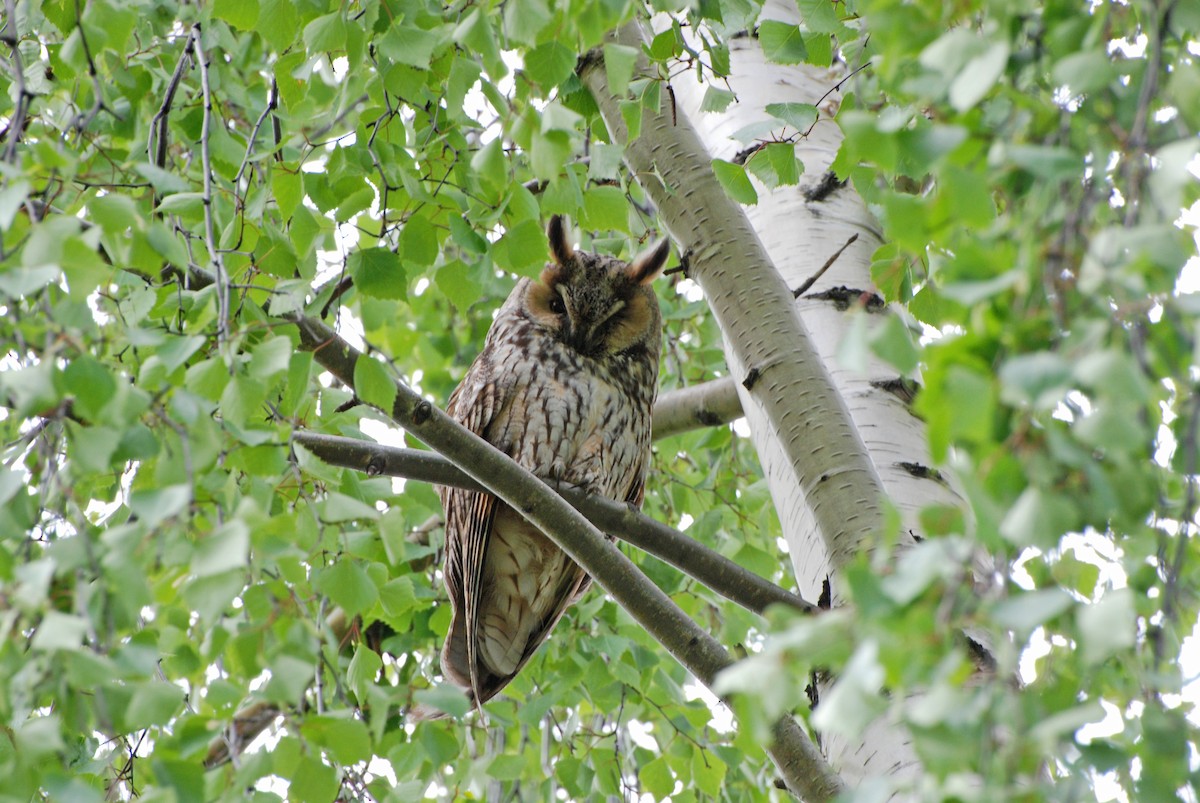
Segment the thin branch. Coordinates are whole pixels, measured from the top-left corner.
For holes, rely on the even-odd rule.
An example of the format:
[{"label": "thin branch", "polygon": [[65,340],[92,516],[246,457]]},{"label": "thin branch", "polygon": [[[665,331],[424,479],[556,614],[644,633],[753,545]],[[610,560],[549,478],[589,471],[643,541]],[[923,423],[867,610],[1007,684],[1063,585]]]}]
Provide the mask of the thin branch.
[{"label": "thin branch", "polygon": [[76,22],[80,40],[88,67],[88,73],[92,80],[94,97],[92,107],[86,112],[80,112],[73,119],[69,127],[81,132],[89,126],[102,109],[112,112],[105,104],[103,98],[102,86],[91,49],[82,22],[82,10],[80,0],[75,0]]},{"label": "thin branch", "polygon": [[[462,468],[465,473],[536,526],[580,566],[695,677],[711,689],[716,676],[735,662],[723,646],[685,614],[591,523],[539,479],[478,436],[471,433],[402,382],[395,381],[396,399],[389,414],[394,422]],[[788,715],[775,724],[774,742],[767,748],[791,789],[811,801],[832,800],[845,786],[818,749]],[[297,316],[289,316],[298,325],[302,347],[312,351],[319,361],[352,388],[354,364],[360,355],[326,325]]]},{"label": "thin branch", "polygon": [[205,244],[209,252],[209,259],[214,269],[218,310],[217,341],[222,344],[227,340],[230,329],[230,304],[228,278],[221,254],[217,247],[213,210],[212,171],[210,146],[212,103],[207,60],[202,47],[200,23],[193,25],[192,45],[200,72],[203,100],[203,117],[200,146],[201,150],[203,175],[203,197],[205,228]]},{"label": "thin branch", "polygon": [[249,134],[246,151],[238,171],[233,181],[234,188],[238,186],[250,161],[258,135],[269,115],[278,108],[278,85],[274,78],[268,91],[268,102]]},{"label": "thin branch", "polygon": [[[1191,539],[1190,532],[1197,513],[1197,482],[1196,478],[1198,457],[1198,428],[1200,424],[1200,393],[1194,388],[1184,436],[1179,446],[1182,451],[1186,488],[1183,508],[1178,532],[1176,536],[1175,551],[1165,571],[1162,609],[1164,623],[1177,622],[1178,614],[1176,608],[1181,591],[1180,580]],[[1163,661],[1161,635],[1154,642],[1155,669]]]},{"label": "thin branch", "polygon": [[15,99],[16,105],[6,131],[7,140],[5,148],[4,161],[10,163],[15,162],[17,145],[24,129],[29,109],[29,101],[34,97],[25,84],[23,64],[19,49],[20,36],[17,26],[15,0],[5,0],[5,6],[8,30],[2,41],[11,46]]},{"label": "thin branch", "polygon": [[[603,531],[669,563],[723,596],[760,615],[770,604],[783,604],[806,613],[816,612],[816,606],[762,578],[684,534],[623,504],[590,494],[572,485],[546,483]],[[485,489],[446,459],[434,453],[388,446],[374,442],[297,430],[292,439],[328,463],[365,472],[370,475],[400,477],[478,491]]]},{"label": "thin branch", "polygon": [[168,143],[168,121],[174,98],[190,60],[192,38],[197,35],[197,28],[192,28],[188,33],[178,62],[169,83],[161,105],[151,122],[147,148],[148,157],[159,168],[165,168]]},{"label": "thin branch", "polygon": [[811,276],[802,283],[793,293],[794,298],[798,298],[815,284],[820,278],[837,260],[846,249],[858,239],[858,234],[855,233]]},{"label": "thin branch", "polygon": [[1136,224],[1140,211],[1140,192],[1150,168],[1147,150],[1151,102],[1156,97],[1162,64],[1164,39],[1168,31],[1168,24],[1175,2],[1171,0],[1157,8],[1157,18],[1154,25],[1147,25],[1146,30],[1149,40],[1146,65],[1140,90],[1134,120],[1127,143],[1125,178],[1126,182],[1125,192],[1126,206],[1124,224],[1127,228]]}]

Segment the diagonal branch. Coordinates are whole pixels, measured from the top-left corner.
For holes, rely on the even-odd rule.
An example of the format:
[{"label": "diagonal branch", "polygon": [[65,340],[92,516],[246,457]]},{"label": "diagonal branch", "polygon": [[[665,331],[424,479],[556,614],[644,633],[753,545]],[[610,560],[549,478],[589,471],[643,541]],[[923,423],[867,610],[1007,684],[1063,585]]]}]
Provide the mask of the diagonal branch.
[{"label": "diagonal branch", "polygon": [[[679,531],[649,517],[628,506],[583,491],[572,485],[546,483],[600,529],[669,563],[725,597],[760,615],[770,604],[783,604],[806,613],[816,612],[816,606],[751,572]],[[292,440],[328,463],[362,471],[374,476],[395,476],[474,490],[483,490],[482,486],[440,455],[423,451],[399,448],[357,439],[297,431]]]},{"label": "diagonal branch", "polygon": [[[465,473],[540,529],[603,587],[622,607],[700,681],[711,688],[717,674],[734,663],[723,646],[686,615],[623,554],[598,529],[535,476],[482,439],[462,427],[402,382],[396,381],[396,399],[389,414],[396,423],[463,469]],[[845,787],[813,742],[789,714],[775,723],[772,742],[767,748],[790,789],[809,801],[832,801]],[[312,351],[319,361],[349,386],[353,386],[353,368],[360,354],[323,323],[295,315],[289,317],[299,328],[302,347]]]}]

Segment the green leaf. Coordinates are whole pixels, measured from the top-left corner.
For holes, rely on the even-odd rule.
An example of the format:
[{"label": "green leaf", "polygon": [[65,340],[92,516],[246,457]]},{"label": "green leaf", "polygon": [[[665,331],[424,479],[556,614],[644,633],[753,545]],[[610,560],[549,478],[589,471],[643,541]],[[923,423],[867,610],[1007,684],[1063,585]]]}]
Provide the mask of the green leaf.
[{"label": "green leaf", "polygon": [[700,111],[705,112],[713,112],[717,113],[724,112],[733,101],[736,100],[736,95],[731,91],[710,85],[706,89],[700,107]]},{"label": "green leaf", "polygon": [[837,733],[850,740],[857,739],[866,727],[886,709],[886,704],[880,692],[886,676],[879,660],[879,645],[872,639],[859,645],[844,670],[835,682],[831,690],[822,696],[821,703],[813,717],[813,724],[825,732]]},{"label": "green leaf", "polygon": [[234,518],[210,533],[202,536],[194,549],[191,564],[191,572],[198,577],[203,577],[220,574],[230,570],[244,568],[248,562],[250,543],[249,530],[245,523]]},{"label": "green leaf", "polygon": [[344,13],[340,11],[318,17],[304,26],[303,37],[305,44],[309,50],[314,52],[339,51],[345,48],[347,32]]},{"label": "green leaf", "polygon": [[641,767],[638,771],[638,778],[642,785],[656,800],[669,797],[675,789],[675,780],[670,768],[664,756],[659,756]]},{"label": "green leaf", "polygon": [[787,103],[775,103],[767,104],[765,108],[767,113],[777,118],[798,131],[805,132],[814,124],[818,117],[818,110],[813,104],[789,102]]},{"label": "green leaf", "polygon": [[1083,649],[1083,658],[1086,663],[1096,665],[1136,645],[1137,619],[1132,592],[1127,588],[1108,590],[1098,601],[1092,604],[1079,606],[1076,610],[1076,620]]},{"label": "green leaf", "polygon": [[323,763],[319,758],[312,756],[303,756],[291,776],[288,797],[297,803],[329,803],[336,798],[340,785],[337,771]]},{"label": "green leaf", "polygon": [[870,345],[873,352],[898,370],[902,375],[909,375],[917,368],[919,355],[911,332],[899,315],[885,315],[883,323],[870,335]]},{"label": "green leaf", "polygon": [[1009,54],[1007,42],[999,41],[990,44],[982,54],[970,60],[950,84],[949,99],[953,107],[960,112],[969,110],[985,97],[1003,74]]},{"label": "green leaf", "polygon": [[996,604],[992,611],[992,620],[999,626],[1025,634],[1046,623],[1068,610],[1075,604],[1071,597],[1060,589],[1053,588],[1019,593]]},{"label": "green leaf", "polygon": [[761,147],[747,160],[746,169],[761,181],[770,189],[783,185],[794,185],[798,182],[802,167],[794,154],[794,146],[789,143],[773,143]]},{"label": "green leaf", "polygon": [[185,484],[135,490],[130,493],[129,506],[132,514],[138,518],[147,528],[152,529],[158,526],[161,522],[182,514],[188,507],[192,500],[191,487]]},{"label": "green leaf", "polygon": [[8,231],[11,227],[16,214],[24,203],[31,188],[30,183],[22,180],[14,182],[0,189],[0,231]]},{"label": "green leaf", "polygon": [[429,69],[434,50],[441,44],[443,37],[436,33],[411,26],[401,25],[393,25],[378,43],[380,51],[392,62],[422,69]]},{"label": "green leaf", "polygon": [[416,701],[431,708],[441,711],[457,719],[466,715],[471,709],[471,702],[461,688],[448,684],[443,684],[431,688],[418,690],[414,692],[413,696]]},{"label": "green leaf", "polygon": [[180,192],[163,197],[157,208],[159,212],[166,214],[193,215],[200,216],[204,208],[204,195],[200,192]]},{"label": "green leaf", "polygon": [[73,396],[76,412],[92,422],[98,420],[103,409],[113,397],[117,389],[116,381],[104,366],[89,355],[82,355],[70,363],[64,370],[62,375],[66,391]]},{"label": "green leaf", "polygon": [[248,369],[249,373],[265,381],[288,369],[290,360],[295,348],[291,339],[285,336],[275,336],[266,339],[254,347]]},{"label": "green leaf", "polygon": [[347,616],[353,617],[369,609],[378,599],[378,590],[365,571],[353,560],[347,557],[343,557],[331,566],[318,571],[314,577],[313,586],[319,592],[327,596],[337,605],[346,611]]},{"label": "green leaf", "polygon": [[780,64],[800,64],[807,58],[807,49],[799,26],[767,19],[759,24],[758,37],[765,56],[769,61]]},{"label": "green leaf", "polygon": [[531,266],[543,264],[548,256],[548,248],[545,234],[537,221],[527,220],[508,230],[497,244],[494,250],[498,263],[510,270],[518,272]]},{"label": "green leaf", "polygon": [[286,50],[295,40],[299,27],[299,18],[293,0],[259,0],[259,11],[257,19],[256,29],[271,48],[280,53]]},{"label": "green leaf", "polygon": [[513,42],[534,46],[540,33],[550,21],[552,16],[546,0],[512,0],[504,5],[504,31]]},{"label": "green leaf", "polygon": [[214,0],[212,8],[213,16],[228,21],[233,27],[245,30],[253,30],[258,21],[259,15],[259,7],[258,0]]},{"label": "green leaf", "polygon": [[80,647],[88,628],[87,620],[79,616],[60,613],[56,611],[48,611],[35,629],[30,645],[33,650],[44,651],[58,649],[75,650]]},{"label": "green leaf", "polygon": [[580,223],[586,228],[593,230],[611,230],[624,231],[628,230],[628,204],[623,190],[618,187],[604,186],[590,188],[585,194],[583,213]]},{"label": "green leaf", "polygon": [[465,311],[480,298],[481,287],[478,283],[472,280],[470,272],[464,263],[456,260],[445,265],[438,269],[434,280],[438,287],[458,310]]},{"label": "green leaf", "polygon": [[354,386],[356,394],[362,401],[376,407],[386,413],[390,413],[395,403],[398,391],[393,377],[382,363],[364,354],[356,361],[354,369]]},{"label": "green leaf", "polygon": [[497,755],[488,765],[486,772],[489,776],[502,781],[514,781],[522,777],[525,766],[525,761],[521,756],[507,755]]},{"label": "green leaf", "polygon": [[439,244],[436,230],[424,216],[418,214],[409,218],[401,231],[399,253],[403,260],[422,267],[432,265],[437,258],[439,251]]},{"label": "green leaf", "polygon": [[574,74],[576,54],[560,42],[552,40],[529,51],[525,56],[524,65],[526,73],[532,80],[548,89],[555,87]]},{"label": "green leaf", "polygon": [[831,0],[797,0],[797,4],[806,28],[810,31],[820,34],[840,34],[843,25],[838,18],[836,10]]},{"label": "green leaf", "polygon": [[180,710],[183,704],[185,694],[183,689],[173,684],[159,681],[150,681],[137,685],[124,715],[127,726],[133,729],[167,725]]},{"label": "green leaf", "polygon": [[356,644],[354,655],[347,670],[347,681],[351,689],[359,700],[368,699],[368,690],[374,686],[379,673],[382,669],[383,663],[381,656],[363,643]]},{"label": "green leaf", "polygon": [[1090,93],[1107,85],[1117,77],[1117,71],[1109,56],[1101,50],[1087,50],[1071,53],[1058,61],[1051,72],[1052,79],[1057,83],[1067,86],[1072,94]]},{"label": "green leaf", "polygon": [[1012,405],[1027,405],[1039,410],[1053,410],[1071,388],[1071,366],[1059,353],[1040,351],[1014,356],[1001,366],[999,373],[1002,400]]},{"label": "green leaf", "polygon": [[226,385],[221,395],[221,414],[225,421],[239,428],[244,429],[255,423],[265,420],[267,412],[264,408],[267,394],[267,385],[247,376],[235,375]]},{"label": "green leaf", "polygon": [[718,798],[725,782],[727,766],[714,752],[698,747],[692,750],[691,771],[691,780],[699,791],[714,798]]},{"label": "green leaf", "polygon": [[656,61],[662,61],[679,56],[682,52],[682,43],[675,28],[672,26],[654,36],[648,48],[650,58]]},{"label": "green leaf", "polygon": [[389,250],[381,247],[368,247],[351,253],[348,259],[348,268],[356,288],[366,296],[384,299],[407,299],[407,278],[401,259]]},{"label": "green leaf", "polygon": [[366,726],[361,720],[328,716],[315,716],[305,719],[300,731],[311,741],[327,749],[337,763],[347,766],[367,760],[371,757],[371,741]]},{"label": "green leaf", "polygon": [[713,159],[712,164],[714,174],[728,196],[739,203],[750,205],[756,204],[758,199],[757,195],[743,167],[733,163],[718,159]]},{"label": "green leaf", "polygon": [[499,138],[495,138],[475,153],[471,160],[471,166],[477,173],[482,181],[488,184],[493,191],[498,191],[507,186],[509,178],[508,167],[503,150],[503,144]]},{"label": "green leaf", "polygon": [[613,43],[605,43],[603,47],[604,64],[610,92],[619,97],[625,96],[634,71],[638,54],[637,49]]},{"label": "green leaf", "polygon": [[935,380],[933,376],[916,400],[916,408],[925,418],[929,427],[930,448],[935,461],[942,460],[951,441],[958,439],[969,442],[982,443],[990,440],[994,423],[995,400],[992,385],[988,378],[968,367],[955,364]]}]

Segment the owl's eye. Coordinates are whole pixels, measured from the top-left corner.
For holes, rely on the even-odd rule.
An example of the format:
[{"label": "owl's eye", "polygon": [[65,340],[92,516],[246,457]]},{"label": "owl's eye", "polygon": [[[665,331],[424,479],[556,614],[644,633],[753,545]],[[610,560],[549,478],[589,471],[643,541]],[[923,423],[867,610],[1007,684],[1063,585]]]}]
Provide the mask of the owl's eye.
[{"label": "owl's eye", "polygon": [[561,315],[565,313],[565,306],[563,300],[560,298],[557,297],[550,299],[548,306],[550,311],[554,314]]}]

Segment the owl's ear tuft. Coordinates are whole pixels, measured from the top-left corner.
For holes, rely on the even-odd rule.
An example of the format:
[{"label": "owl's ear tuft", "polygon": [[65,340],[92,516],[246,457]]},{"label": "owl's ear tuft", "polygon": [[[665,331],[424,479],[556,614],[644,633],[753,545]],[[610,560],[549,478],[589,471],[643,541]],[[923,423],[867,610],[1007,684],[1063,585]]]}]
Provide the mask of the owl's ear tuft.
[{"label": "owl's ear tuft", "polygon": [[670,251],[670,244],[668,239],[664,238],[637,256],[630,264],[627,269],[628,276],[635,284],[646,285],[652,282],[659,274],[664,267]]},{"label": "owl's ear tuft", "polygon": [[564,266],[574,259],[575,253],[567,237],[565,222],[561,215],[555,215],[550,219],[547,229],[547,233],[551,252],[555,261],[559,264]]}]

